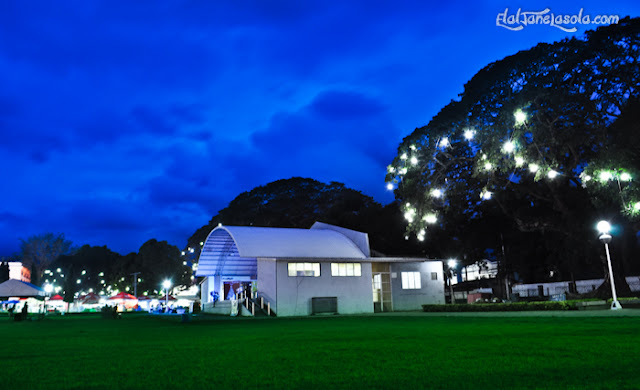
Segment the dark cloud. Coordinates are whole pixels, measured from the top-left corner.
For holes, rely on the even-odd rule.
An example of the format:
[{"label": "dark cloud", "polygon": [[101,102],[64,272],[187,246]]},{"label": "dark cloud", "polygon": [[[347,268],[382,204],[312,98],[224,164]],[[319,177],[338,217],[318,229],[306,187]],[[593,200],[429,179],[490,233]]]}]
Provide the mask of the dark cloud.
[{"label": "dark cloud", "polygon": [[377,100],[356,92],[348,91],[327,91],[318,95],[310,105],[310,110],[322,117],[329,120],[338,120],[357,119],[362,118],[366,119],[381,114],[385,108],[383,104]]}]

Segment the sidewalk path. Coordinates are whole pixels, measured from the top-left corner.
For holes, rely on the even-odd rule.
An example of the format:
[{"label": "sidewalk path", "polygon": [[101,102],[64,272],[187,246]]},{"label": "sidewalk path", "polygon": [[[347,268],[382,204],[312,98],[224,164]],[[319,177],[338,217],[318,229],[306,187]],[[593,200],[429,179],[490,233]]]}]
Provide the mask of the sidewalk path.
[{"label": "sidewalk path", "polygon": [[560,311],[524,311],[502,312],[410,312],[397,312],[375,313],[369,315],[376,316],[410,316],[433,317],[640,317],[640,309],[623,309],[617,310],[582,310]]}]

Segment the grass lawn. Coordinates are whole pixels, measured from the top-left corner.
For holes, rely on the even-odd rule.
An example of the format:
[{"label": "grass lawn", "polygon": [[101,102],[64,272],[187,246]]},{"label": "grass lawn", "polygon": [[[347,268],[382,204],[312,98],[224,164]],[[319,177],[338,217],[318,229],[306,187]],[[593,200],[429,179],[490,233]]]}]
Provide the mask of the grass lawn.
[{"label": "grass lawn", "polygon": [[125,316],[120,320],[105,320],[96,315],[49,317],[42,321],[16,322],[0,316],[0,366],[2,370],[1,389],[43,389],[74,388],[78,389],[179,388],[217,389],[222,388],[332,388],[369,389],[375,388],[524,389],[640,389],[640,317],[525,317],[519,318],[487,317],[392,316],[256,319],[198,318],[188,323],[180,323],[180,317],[164,317],[134,314]]}]

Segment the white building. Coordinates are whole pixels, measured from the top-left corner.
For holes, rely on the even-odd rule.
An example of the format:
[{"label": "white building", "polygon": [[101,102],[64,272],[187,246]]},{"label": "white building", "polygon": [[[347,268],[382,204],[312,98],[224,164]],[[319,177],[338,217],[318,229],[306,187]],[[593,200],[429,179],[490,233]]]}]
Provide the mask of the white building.
[{"label": "white building", "polygon": [[206,277],[202,284],[201,297],[203,303],[212,302],[215,291],[221,299],[229,298],[240,288],[249,289],[267,302],[278,316],[302,316],[325,312],[336,312],[342,314],[371,313],[375,311],[389,311],[420,310],[422,304],[444,303],[443,262],[426,259],[371,257],[367,234],[318,222],[309,229],[220,226],[211,232],[204,243],[200,256],[196,275]]}]

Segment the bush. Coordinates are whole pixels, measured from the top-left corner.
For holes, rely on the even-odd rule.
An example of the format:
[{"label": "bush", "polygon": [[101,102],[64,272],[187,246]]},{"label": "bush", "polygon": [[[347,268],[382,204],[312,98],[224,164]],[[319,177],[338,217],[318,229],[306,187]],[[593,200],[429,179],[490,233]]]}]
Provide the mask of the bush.
[{"label": "bush", "polygon": [[110,307],[106,305],[101,309],[101,314],[102,318],[109,319],[117,319],[121,317],[117,307],[118,306]]},{"label": "bush", "polygon": [[556,302],[546,301],[544,302],[524,302],[508,303],[486,304],[465,304],[443,305],[438,305],[430,304],[422,305],[423,311],[428,312],[490,312],[513,311],[551,311],[578,310],[573,302],[564,301]]}]

